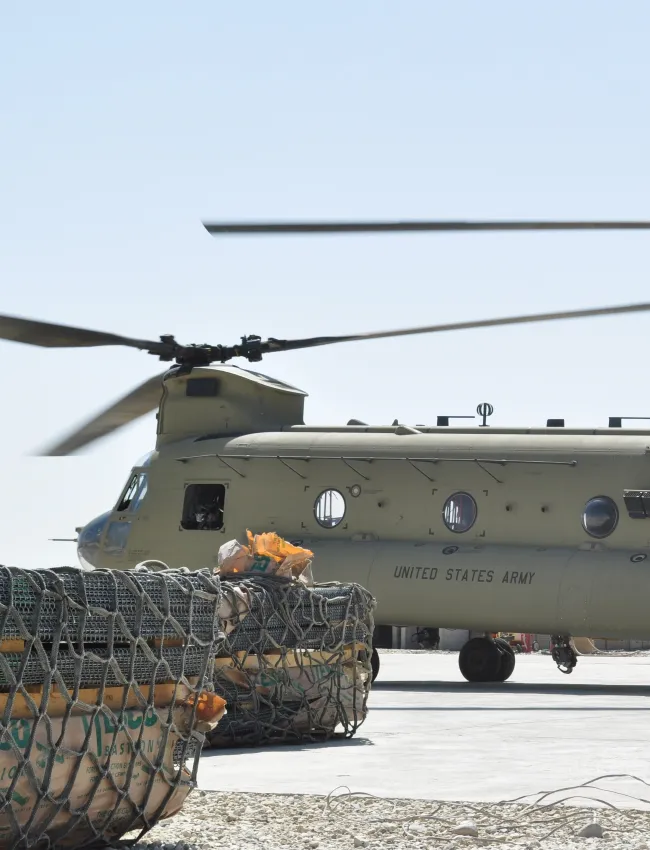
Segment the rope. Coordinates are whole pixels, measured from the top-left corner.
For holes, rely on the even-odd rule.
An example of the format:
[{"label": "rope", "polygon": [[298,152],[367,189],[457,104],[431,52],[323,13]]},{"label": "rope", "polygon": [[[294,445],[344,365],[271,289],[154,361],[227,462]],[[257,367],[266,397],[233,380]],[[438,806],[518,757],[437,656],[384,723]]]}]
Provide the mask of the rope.
[{"label": "rope", "polygon": [[223,713],[210,693],[216,643],[223,639],[218,612],[222,597],[219,579],[209,572],[84,570],[72,568],[29,570],[0,566],[0,843],[7,848],[103,846],[132,830],[140,830],[136,841],[162,818],[175,813],[196,783],[197,757],[189,770],[185,763],[201,750],[207,731]]},{"label": "rope", "polygon": [[214,677],[215,692],[228,702],[227,714],[208,738],[210,745],[220,747],[322,740],[352,737],[365,719],[370,686],[374,598],[357,584],[327,583],[310,587],[298,580],[270,575],[234,576],[221,580],[223,597],[222,610],[225,638],[217,648]]},{"label": "rope", "polygon": [[[458,839],[459,813],[465,822],[470,819],[477,831],[469,840],[479,845],[519,847],[523,848],[542,847],[551,839],[565,841],[552,846],[568,846],[566,842],[578,837],[583,829],[596,821],[608,839],[617,836],[636,841],[645,840],[650,833],[650,798],[647,793],[650,783],[636,776],[627,774],[605,774],[580,784],[543,791],[493,803],[449,802],[383,798],[369,793],[355,792],[345,785],[334,789],[324,798],[310,797],[302,806],[305,816],[317,827],[333,819],[339,829],[358,835],[362,831],[365,839],[386,838],[383,828],[387,826],[401,826],[406,837],[424,842],[444,842],[447,846]],[[629,793],[600,784],[606,781],[625,780],[638,783],[643,788],[637,793]],[[607,797],[621,798],[613,801]],[[625,847],[643,846],[630,844]]]}]

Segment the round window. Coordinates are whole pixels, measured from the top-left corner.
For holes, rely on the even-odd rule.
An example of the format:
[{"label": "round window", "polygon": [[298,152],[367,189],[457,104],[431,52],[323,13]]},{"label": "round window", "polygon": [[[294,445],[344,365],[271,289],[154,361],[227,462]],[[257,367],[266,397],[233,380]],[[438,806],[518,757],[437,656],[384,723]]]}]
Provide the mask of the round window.
[{"label": "round window", "polygon": [[451,531],[457,533],[467,532],[475,523],[477,516],[477,508],[475,500],[468,494],[462,492],[453,494],[445,503],[443,510],[443,520],[447,528]]},{"label": "round window", "polygon": [[618,509],[616,503],[610,498],[606,496],[599,496],[591,499],[586,503],[582,518],[582,523],[586,532],[593,537],[598,538],[604,538],[610,535],[617,526],[619,515]]},{"label": "round window", "polygon": [[346,507],[345,499],[341,493],[335,490],[330,490],[325,491],[320,494],[315,503],[314,510],[317,522],[324,528],[332,528],[338,525],[344,518]]}]

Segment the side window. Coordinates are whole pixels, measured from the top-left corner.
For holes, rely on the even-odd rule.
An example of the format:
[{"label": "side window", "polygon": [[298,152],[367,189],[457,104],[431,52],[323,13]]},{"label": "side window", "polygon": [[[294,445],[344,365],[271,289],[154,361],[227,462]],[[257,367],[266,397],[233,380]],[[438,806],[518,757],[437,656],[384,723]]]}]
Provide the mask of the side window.
[{"label": "side window", "polygon": [[319,525],[324,528],[333,528],[339,525],[342,521],[345,515],[346,509],[346,505],[344,497],[339,491],[333,490],[326,490],[321,493],[317,499],[314,506],[314,511],[316,519]]},{"label": "side window", "polygon": [[143,472],[139,473],[135,473],[129,481],[115,509],[118,512],[123,512],[129,510],[136,511],[146,494],[147,488],[147,474]]},{"label": "side window", "polygon": [[586,504],[583,512],[582,521],[583,527],[588,534],[595,538],[602,539],[612,534],[618,524],[619,514],[617,505],[612,499],[606,496],[598,496],[589,500]]},{"label": "side window", "polygon": [[443,521],[448,530],[455,533],[463,533],[469,531],[475,523],[477,516],[477,506],[475,501],[470,494],[463,492],[459,492],[454,494],[447,499],[443,508]]},{"label": "side window", "polygon": [[222,484],[187,484],[185,490],[181,527],[186,530],[221,530],[224,525],[224,511],[226,487]]}]

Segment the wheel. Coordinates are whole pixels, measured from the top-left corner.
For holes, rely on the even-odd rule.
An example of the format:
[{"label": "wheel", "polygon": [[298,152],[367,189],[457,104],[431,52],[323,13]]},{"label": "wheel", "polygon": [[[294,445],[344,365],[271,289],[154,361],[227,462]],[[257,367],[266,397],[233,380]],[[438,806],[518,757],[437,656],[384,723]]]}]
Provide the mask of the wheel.
[{"label": "wheel", "polygon": [[501,661],[498,675],[494,681],[505,682],[512,674],[515,668],[516,660],[515,652],[510,644],[503,639],[498,638],[494,641],[501,654]]},{"label": "wheel", "polygon": [[380,665],[380,660],[377,649],[373,648],[372,652],[371,661],[371,665],[372,675],[371,682],[374,682],[376,679],[379,671]]},{"label": "wheel", "polygon": [[459,666],[461,673],[468,682],[490,682],[499,681],[502,663],[502,652],[497,643],[489,638],[478,637],[470,640],[462,647],[459,656]]}]

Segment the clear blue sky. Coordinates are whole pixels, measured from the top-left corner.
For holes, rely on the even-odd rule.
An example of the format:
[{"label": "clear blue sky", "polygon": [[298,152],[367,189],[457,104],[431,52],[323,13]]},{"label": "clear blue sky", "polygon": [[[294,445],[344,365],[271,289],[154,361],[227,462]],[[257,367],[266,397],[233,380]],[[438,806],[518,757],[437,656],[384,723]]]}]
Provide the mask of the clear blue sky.
[{"label": "clear blue sky", "polygon": [[[650,218],[649,5],[644,2],[446,3],[429,0],[394,2],[226,2],[40,3],[4,4],[0,29],[0,273],[2,284],[0,311],[146,337],[173,332],[183,342],[231,343],[244,334],[284,336],[350,332],[518,313],[649,300],[650,233],[416,235],[214,240],[200,226],[205,218],[470,218]],[[495,405],[494,424],[538,424],[563,415],[571,425],[604,425],[609,415],[648,415],[645,344],[650,316],[628,317],[357,344],[268,357],[263,369],[308,391],[308,421],[340,423],[353,416],[375,423],[433,421],[439,413],[471,413],[483,399]],[[46,542],[48,537],[64,536],[113,503],[133,461],[154,443],[153,415],[71,459],[34,459],[25,456],[103,407],[160,367],[155,359],[131,350],[51,351],[0,343],[3,364],[0,446],[4,485],[0,492],[0,562],[33,566],[75,562],[74,546]]]}]

